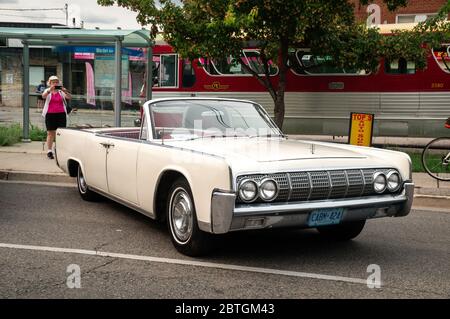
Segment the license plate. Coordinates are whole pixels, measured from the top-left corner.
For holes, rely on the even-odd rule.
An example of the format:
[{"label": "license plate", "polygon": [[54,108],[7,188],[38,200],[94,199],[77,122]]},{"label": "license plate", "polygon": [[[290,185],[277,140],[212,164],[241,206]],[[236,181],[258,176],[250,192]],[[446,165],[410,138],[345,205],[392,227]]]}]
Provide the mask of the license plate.
[{"label": "license plate", "polygon": [[344,209],[342,208],[329,208],[325,209],[320,209],[312,211],[309,216],[308,221],[308,225],[311,227],[339,224],[341,220],[343,213]]}]

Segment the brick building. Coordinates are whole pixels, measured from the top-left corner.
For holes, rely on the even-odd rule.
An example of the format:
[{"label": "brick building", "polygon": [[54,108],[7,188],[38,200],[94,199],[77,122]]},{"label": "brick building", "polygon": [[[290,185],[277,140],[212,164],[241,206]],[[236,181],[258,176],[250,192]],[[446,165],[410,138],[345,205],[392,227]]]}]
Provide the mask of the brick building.
[{"label": "brick building", "polygon": [[[407,23],[418,22],[436,14],[443,5],[447,3],[447,0],[408,0],[408,7],[402,7],[393,12],[390,12],[382,0],[375,0],[371,6],[371,13],[375,13],[374,10],[378,9],[380,14],[380,24]],[[368,11],[367,13],[368,6],[362,6],[359,4],[359,0],[352,0],[355,5],[355,16],[360,21],[365,21],[368,16]]]}]

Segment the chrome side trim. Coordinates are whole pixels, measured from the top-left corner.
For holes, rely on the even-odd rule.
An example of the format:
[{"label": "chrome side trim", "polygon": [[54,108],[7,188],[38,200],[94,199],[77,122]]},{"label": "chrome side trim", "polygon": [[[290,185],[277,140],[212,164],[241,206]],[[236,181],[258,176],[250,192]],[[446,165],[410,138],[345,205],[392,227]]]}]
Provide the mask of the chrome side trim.
[{"label": "chrome side trim", "polygon": [[97,193],[114,201],[129,208],[134,210],[144,215],[153,219],[155,219],[155,217],[153,213],[146,211],[135,205],[129,202],[118,197],[98,189],[94,187],[88,186],[91,189]]}]

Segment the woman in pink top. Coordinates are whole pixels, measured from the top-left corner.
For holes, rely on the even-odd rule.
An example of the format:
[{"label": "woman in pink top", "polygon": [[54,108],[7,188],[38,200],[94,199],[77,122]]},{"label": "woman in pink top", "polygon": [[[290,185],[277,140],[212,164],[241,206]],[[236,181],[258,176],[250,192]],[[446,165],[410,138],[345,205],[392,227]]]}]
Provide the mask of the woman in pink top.
[{"label": "woman in pink top", "polygon": [[42,97],[45,101],[42,115],[45,117],[45,121],[47,132],[47,146],[48,148],[47,155],[49,159],[54,159],[52,148],[56,133],[56,129],[60,127],[66,127],[67,118],[67,111],[66,100],[71,100],[71,94],[63,87],[59,84],[59,80],[57,76],[50,76],[48,83],[49,87],[43,92]]}]

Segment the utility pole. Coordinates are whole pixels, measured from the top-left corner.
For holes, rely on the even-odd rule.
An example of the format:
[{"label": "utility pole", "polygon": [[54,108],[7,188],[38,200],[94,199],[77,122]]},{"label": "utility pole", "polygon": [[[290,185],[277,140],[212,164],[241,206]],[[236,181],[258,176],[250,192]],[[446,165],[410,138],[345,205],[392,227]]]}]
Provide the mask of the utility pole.
[{"label": "utility pole", "polygon": [[66,26],[70,26],[68,24],[68,4],[66,3],[64,7],[66,18]]}]

